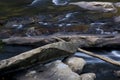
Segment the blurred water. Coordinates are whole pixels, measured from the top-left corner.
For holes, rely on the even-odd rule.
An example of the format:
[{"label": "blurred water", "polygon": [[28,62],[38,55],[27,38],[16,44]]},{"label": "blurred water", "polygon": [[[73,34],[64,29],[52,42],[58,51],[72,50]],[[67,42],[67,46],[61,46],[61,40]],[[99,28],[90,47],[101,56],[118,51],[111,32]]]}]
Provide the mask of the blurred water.
[{"label": "blurred water", "polygon": [[[94,80],[119,80],[119,78],[114,75],[114,71],[120,70],[120,68],[118,67],[105,62],[104,61],[94,57],[92,57],[80,52],[77,52],[75,55],[79,57],[84,58],[87,62],[87,64],[85,68],[84,67],[84,72],[92,72],[96,73],[97,78]],[[115,60],[120,61],[120,50],[97,50],[95,51],[93,50],[91,51],[102,56],[108,57]]]},{"label": "blurred water", "polygon": [[[102,56],[108,57],[115,60],[120,61],[120,51],[119,50],[115,50],[107,51],[103,50],[99,51],[101,50],[97,51],[98,50],[94,51],[93,52]],[[86,54],[79,52],[78,51],[75,55],[83,58],[89,63],[107,63],[97,58],[94,58]]]}]

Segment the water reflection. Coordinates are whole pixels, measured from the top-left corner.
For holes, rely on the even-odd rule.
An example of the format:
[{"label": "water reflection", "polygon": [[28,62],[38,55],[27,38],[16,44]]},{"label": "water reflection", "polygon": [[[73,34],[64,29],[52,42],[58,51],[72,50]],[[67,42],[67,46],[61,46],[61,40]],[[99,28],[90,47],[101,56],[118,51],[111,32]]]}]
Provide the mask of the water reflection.
[{"label": "water reflection", "polygon": [[117,56],[119,59],[120,55],[120,51],[114,50],[110,53],[114,56]]}]

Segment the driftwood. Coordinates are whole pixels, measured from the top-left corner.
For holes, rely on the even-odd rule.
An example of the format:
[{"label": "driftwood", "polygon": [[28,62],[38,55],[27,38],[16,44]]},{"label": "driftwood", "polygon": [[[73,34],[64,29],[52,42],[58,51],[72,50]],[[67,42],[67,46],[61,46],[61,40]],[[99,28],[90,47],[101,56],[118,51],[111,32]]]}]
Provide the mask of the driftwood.
[{"label": "driftwood", "polygon": [[92,52],[87,51],[80,48],[78,48],[78,51],[83,52],[83,53],[91,56],[94,57],[98,58],[104,61],[117,66],[120,66],[120,62],[107,57],[102,56],[94,53]]},{"label": "driftwood", "polygon": [[37,48],[26,52],[20,54],[16,56],[12,57],[8,59],[2,60],[0,62],[0,73],[3,74],[3,72],[9,71],[14,70],[12,71],[19,69],[24,69],[29,66],[35,63],[40,62],[38,63],[43,63],[48,61],[53,60],[57,58],[63,57],[67,57],[69,54],[69,56],[76,52],[77,50],[78,45],[74,44],[76,43],[70,42],[56,42],[58,43],[54,43],[50,44],[40,47]]},{"label": "driftwood", "polygon": [[[93,57],[98,58],[104,61],[117,66],[120,66],[120,62],[107,57],[102,56],[89,51],[83,50],[85,49],[78,48],[78,51],[83,52],[85,54],[89,55]],[[61,41],[65,41],[64,40],[57,38],[55,38]],[[110,43],[110,41],[108,42],[109,43]],[[116,39],[117,39],[117,38],[116,37]],[[113,39],[112,40],[113,42]],[[107,43],[107,42],[106,42],[106,43]]]},{"label": "driftwood", "polygon": [[72,35],[68,36],[70,35],[64,36],[62,35],[57,37],[55,36],[39,37],[14,37],[6,39],[3,39],[2,42],[4,42],[6,44],[10,44],[25,45],[32,45],[43,46],[43,45],[51,43],[56,42],[60,39],[67,41],[76,41],[81,42],[83,43],[79,43],[80,47],[87,47],[85,48],[94,47],[111,47],[120,46],[120,37],[119,35],[115,36],[107,35],[100,35],[102,36],[98,35]]}]

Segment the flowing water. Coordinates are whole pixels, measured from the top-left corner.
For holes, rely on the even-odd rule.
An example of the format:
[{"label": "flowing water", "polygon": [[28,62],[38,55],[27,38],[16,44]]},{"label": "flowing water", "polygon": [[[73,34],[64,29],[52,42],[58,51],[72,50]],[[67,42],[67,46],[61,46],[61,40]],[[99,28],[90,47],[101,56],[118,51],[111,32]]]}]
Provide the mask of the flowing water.
[{"label": "flowing water", "polygon": [[[70,2],[73,2],[73,0],[37,0],[31,1],[33,0],[28,0],[22,1],[22,0],[18,2],[14,0],[10,2],[11,1],[4,0],[6,1],[0,1],[0,26],[0,38],[6,38],[12,36],[38,36],[42,34],[52,34],[58,32],[76,32],[84,34],[117,34],[120,32],[119,28],[120,24],[116,23],[113,23],[114,17],[119,16],[120,12],[120,8],[118,8],[117,13],[103,13],[94,11],[90,11],[84,10],[80,8],[77,6],[69,5]],[[76,2],[80,0],[75,0]],[[115,0],[110,0],[113,1],[115,2]],[[5,35],[3,36],[1,36],[1,35]],[[117,3],[117,0],[116,1]]]},{"label": "flowing water", "polygon": [[[120,69],[119,67],[111,65],[111,64],[104,62],[104,61],[97,58],[94,58],[83,53],[77,52],[79,53],[74,54],[77,56],[83,58],[87,61],[87,64],[84,70],[84,72],[92,72],[96,73],[97,78],[95,79],[98,80],[119,80],[119,78],[117,78],[114,74],[114,72]],[[95,53],[103,56],[108,57],[115,60],[120,61],[120,50],[118,49],[108,50],[110,49],[105,50],[107,49],[103,50],[105,49],[100,50],[102,49],[91,50],[91,49],[89,50]]]},{"label": "flowing water", "polygon": [[[14,0],[0,0],[0,38],[7,38],[13,36],[26,36],[30,37],[32,36],[47,35],[57,33],[66,33],[73,32],[77,34],[110,34],[114,35],[120,33],[120,24],[118,23],[113,23],[113,18],[117,16],[120,16],[120,8],[117,8],[119,12],[115,13],[103,13],[91,11],[84,10],[76,6],[69,5],[70,2],[77,2],[81,0],[18,0],[20,1]],[[96,80],[119,80],[113,74],[114,70],[119,70],[119,68],[109,64],[103,61],[84,54],[79,52],[74,55],[84,58],[88,63],[86,67],[85,68],[84,72],[94,72],[98,75]],[[28,46],[30,47],[22,46],[8,45],[3,47],[1,52],[0,55],[0,60],[8,58],[16,55],[22,52],[27,51],[35,47]],[[109,57],[118,61],[120,61],[120,49],[102,50],[98,49],[96,50],[91,49],[91,51],[92,51],[103,56]],[[119,2],[119,0],[96,0],[99,1],[104,1]],[[88,1],[94,1],[92,0],[85,0]]]}]

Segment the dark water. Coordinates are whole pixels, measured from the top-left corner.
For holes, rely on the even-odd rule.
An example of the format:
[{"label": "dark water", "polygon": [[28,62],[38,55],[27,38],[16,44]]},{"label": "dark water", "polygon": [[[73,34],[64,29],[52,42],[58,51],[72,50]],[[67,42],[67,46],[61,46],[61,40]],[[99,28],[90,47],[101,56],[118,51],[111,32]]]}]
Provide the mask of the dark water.
[{"label": "dark water", "polygon": [[[77,2],[81,0],[64,0],[60,1],[52,0],[7,0],[0,0],[0,39],[3,38],[7,38],[13,36],[11,37],[18,36],[26,36],[30,37],[33,36],[37,36],[45,34],[46,35],[62,32],[67,32],[65,33],[71,32],[75,32],[79,34],[114,34],[112,35],[119,34],[120,32],[120,24],[118,23],[113,23],[113,18],[120,15],[120,8],[118,8],[118,12],[116,13],[104,13],[94,12],[83,10],[82,11],[79,7],[73,6],[68,5],[67,2]],[[119,70],[119,68],[115,66],[108,64],[101,60],[94,58],[91,57],[87,55],[85,55],[81,53],[76,53],[76,55],[85,59],[88,63],[86,67],[84,72],[95,72],[97,75],[97,79],[95,80],[119,80],[113,74],[114,70]],[[4,46],[4,48],[0,54],[0,60],[9,58],[10,57],[14,56],[21,53],[22,52],[27,51],[35,47],[28,46],[30,47],[23,46],[8,45],[6,45],[8,46]],[[114,49],[116,50],[111,49],[113,50],[96,50],[92,51],[95,52],[98,54],[120,61],[120,49],[118,50]],[[119,0],[95,0],[98,1],[104,1],[119,2]],[[94,1],[92,0],[85,0],[88,1]],[[103,25],[101,24],[106,24],[107,22],[107,25]]]},{"label": "dark water", "polygon": [[[94,80],[118,80],[120,79],[116,76],[115,75],[115,71],[120,70],[120,68],[118,67],[105,62],[97,58],[94,58],[83,53],[77,52],[79,53],[74,54],[77,56],[83,58],[87,61],[87,64],[84,69],[83,72],[92,72],[96,73],[97,78]],[[105,50],[98,49],[94,50],[90,50],[95,53],[103,56],[108,57],[115,60],[120,61],[120,50],[115,50],[117,49],[111,50]]]},{"label": "dark water", "polygon": [[7,59],[11,57],[15,56],[23,52],[33,49],[35,47],[29,46],[22,46],[10,45],[7,45],[3,46],[3,47],[0,53],[0,60]]}]

